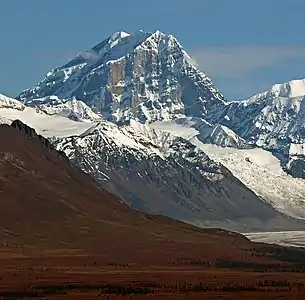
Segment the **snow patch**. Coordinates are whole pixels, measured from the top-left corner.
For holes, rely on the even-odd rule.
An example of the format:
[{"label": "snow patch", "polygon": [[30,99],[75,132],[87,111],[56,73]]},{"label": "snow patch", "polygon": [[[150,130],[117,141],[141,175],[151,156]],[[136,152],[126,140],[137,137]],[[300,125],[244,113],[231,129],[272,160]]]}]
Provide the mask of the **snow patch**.
[{"label": "snow patch", "polygon": [[251,240],[255,242],[269,243],[273,244],[277,244],[288,247],[305,247],[305,231],[282,231],[278,232],[274,232],[244,233],[245,236]]},{"label": "snow patch", "polygon": [[74,121],[62,116],[58,115],[48,115],[43,112],[37,112],[37,110],[32,108],[27,107],[21,111],[21,110],[6,108],[0,108],[0,118],[1,118],[7,121],[5,122],[10,124],[14,120],[18,119],[29,126],[34,128],[37,132],[45,137],[65,137],[75,135],[79,135],[92,126],[94,122],[90,123],[80,122]]}]

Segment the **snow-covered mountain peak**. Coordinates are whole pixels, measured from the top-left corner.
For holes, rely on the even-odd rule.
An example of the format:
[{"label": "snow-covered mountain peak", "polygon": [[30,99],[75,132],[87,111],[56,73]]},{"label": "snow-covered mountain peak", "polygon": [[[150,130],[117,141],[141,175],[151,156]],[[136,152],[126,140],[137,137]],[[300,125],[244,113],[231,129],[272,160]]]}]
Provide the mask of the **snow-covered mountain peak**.
[{"label": "snow-covered mountain peak", "polygon": [[[288,82],[275,84],[269,89],[262,93],[257,94],[253,96],[248,100],[243,101],[245,104],[245,106],[252,103],[259,101],[271,100],[280,101],[284,98],[286,99],[290,99],[301,98],[305,96],[305,79],[302,79],[298,80],[292,80]],[[298,100],[302,100],[300,99],[295,99]]]},{"label": "snow-covered mountain peak", "polygon": [[17,99],[24,101],[55,95],[61,99],[70,99],[74,97],[97,111],[106,119],[117,123],[128,122],[133,119],[143,123],[157,121],[174,119],[182,116],[203,117],[212,102],[222,101],[224,98],[214,86],[211,80],[196,67],[187,53],[175,37],[158,31],[152,32],[140,31],[133,33],[118,32],[88,50],[83,52],[63,66],[50,71],[43,80],[34,87],[23,91]]},{"label": "snow-covered mountain peak", "polygon": [[133,33],[129,33],[121,31],[120,32],[116,32],[110,36],[110,37],[96,45],[91,49],[84,52],[93,53],[97,58],[102,59],[106,62],[118,60],[129,54],[134,51],[138,47],[144,47],[149,45],[151,47],[153,44],[153,48],[157,48],[157,44],[163,39],[167,37],[170,37],[158,30],[154,32],[147,32],[140,30]]},{"label": "snow-covered mountain peak", "polygon": [[292,98],[305,96],[305,79],[302,79],[298,80],[293,80],[286,83],[281,84],[277,84],[272,87],[269,93],[270,95],[274,95],[274,97],[283,97]]}]

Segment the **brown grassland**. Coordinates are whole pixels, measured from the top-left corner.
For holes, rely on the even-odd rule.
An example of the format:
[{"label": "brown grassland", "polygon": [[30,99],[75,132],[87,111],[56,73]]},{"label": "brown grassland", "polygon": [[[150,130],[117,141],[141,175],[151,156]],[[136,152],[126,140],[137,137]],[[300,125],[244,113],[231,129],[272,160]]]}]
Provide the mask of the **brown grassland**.
[{"label": "brown grassland", "polygon": [[171,265],[137,265],[132,263],[128,264],[103,263],[100,257],[96,256],[64,256],[21,259],[1,259],[0,290],[0,299],[7,299],[149,299],[305,299],[304,272],[292,272],[281,270],[262,270],[233,268],[231,269],[200,265],[194,265],[190,262],[178,262]]}]

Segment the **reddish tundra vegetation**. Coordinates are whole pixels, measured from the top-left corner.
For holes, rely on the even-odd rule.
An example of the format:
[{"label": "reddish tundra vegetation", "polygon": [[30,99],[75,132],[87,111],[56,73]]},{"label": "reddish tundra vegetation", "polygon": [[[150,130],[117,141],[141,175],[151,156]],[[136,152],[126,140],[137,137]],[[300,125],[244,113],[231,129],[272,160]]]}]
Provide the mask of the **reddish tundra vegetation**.
[{"label": "reddish tundra vegetation", "polygon": [[133,211],[127,206],[118,202],[115,197],[96,186],[90,177],[71,166],[67,159],[55,151],[47,141],[36,135],[34,131],[20,122],[14,122],[13,126],[3,125],[0,129],[0,299],[148,299],[305,299],[304,279],[305,261],[305,252],[301,249],[291,249],[278,246],[254,243],[241,235],[218,229],[202,229],[161,216],[153,216]]}]

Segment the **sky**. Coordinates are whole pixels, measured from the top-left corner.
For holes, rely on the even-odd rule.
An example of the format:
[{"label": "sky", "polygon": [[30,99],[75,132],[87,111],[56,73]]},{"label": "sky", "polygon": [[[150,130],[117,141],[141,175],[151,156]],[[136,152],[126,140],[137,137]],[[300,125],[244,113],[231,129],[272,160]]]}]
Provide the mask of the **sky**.
[{"label": "sky", "polygon": [[133,32],[141,29],[149,32],[157,30],[174,35],[194,60],[200,69],[211,78],[218,89],[230,100],[244,99],[269,88],[274,84],[296,79],[305,78],[305,33],[304,26],[305,0],[156,0],[152,1],[138,0],[54,0],[50,1],[32,0],[0,0],[0,93],[14,97],[24,89],[32,86],[42,79],[49,70],[61,65],[81,52],[88,49],[117,31]]}]

